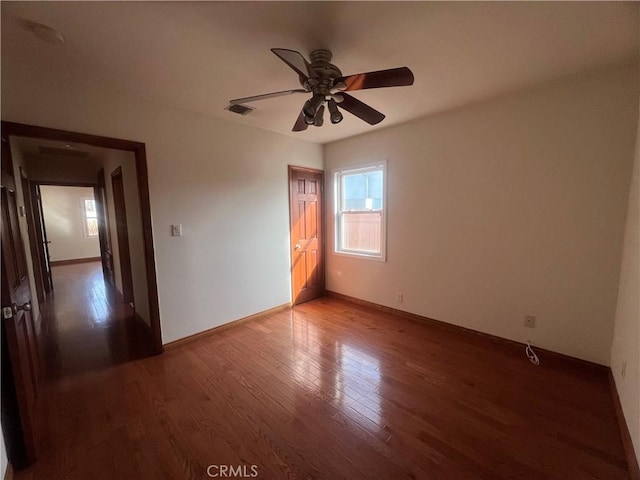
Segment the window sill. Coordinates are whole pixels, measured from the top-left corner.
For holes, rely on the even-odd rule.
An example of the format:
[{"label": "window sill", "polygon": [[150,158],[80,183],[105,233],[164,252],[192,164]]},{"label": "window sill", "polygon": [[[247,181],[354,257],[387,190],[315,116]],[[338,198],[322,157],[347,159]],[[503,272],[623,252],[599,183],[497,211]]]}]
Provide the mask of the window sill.
[{"label": "window sill", "polygon": [[348,257],[380,262],[386,262],[386,255],[379,255],[362,253],[346,251],[335,251],[335,249],[332,253],[337,256]]}]

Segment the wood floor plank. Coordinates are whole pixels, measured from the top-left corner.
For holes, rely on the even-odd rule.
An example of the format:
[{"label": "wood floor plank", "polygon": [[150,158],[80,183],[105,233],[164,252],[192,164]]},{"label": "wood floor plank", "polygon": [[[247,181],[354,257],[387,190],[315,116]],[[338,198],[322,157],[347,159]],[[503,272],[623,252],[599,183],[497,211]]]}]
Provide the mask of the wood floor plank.
[{"label": "wood floor plank", "polygon": [[178,480],[207,478],[208,466],[256,467],[259,479],[452,479],[594,479],[629,479],[606,374],[604,370],[542,353],[540,367],[530,364],[519,347],[469,332],[408,318],[327,297],[250,320],[175,347],[161,356],[151,357],[153,344],[127,305],[118,304],[102,283],[98,263],[54,267],[55,298],[44,306],[40,334],[46,375],[38,407],[39,456],[36,465],[15,474],[17,480],[69,479]]},{"label": "wood floor plank", "polygon": [[[334,408],[329,402],[321,400],[315,396],[306,394],[305,399],[305,407],[310,412],[314,412],[314,416],[299,418],[292,416],[304,428],[313,428],[315,424],[320,423],[323,427],[315,428],[316,436],[312,441],[326,443],[327,447],[320,451],[323,461],[327,464],[335,463],[344,450],[344,442],[355,441],[360,441],[378,452],[387,450],[379,437],[376,442],[372,433],[352,420],[351,416]],[[295,411],[300,402],[295,398],[300,396],[300,392],[295,389],[291,389],[286,381],[282,382],[282,378],[272,377],[264,379],[257,378],[256,383],[252,390],[264,389],[268,392],[277,391],[279,395],[275,396],[269,393],[269,398],[262,396],[256,399],[263,405],[267,403],[271,410],[275,410],[284,405],[293,405],[297,407],[288,409],[289,415],[295,415]],[[394,455],[390,459],[393,464],[403,463],[407,470],[420,470],[416,465],[411,465],[405,460],[401,459],[399,455]],[[375,472],[356,471],[360,476],[364,475],[373,478],[377,475],[384,475],[379,466]],[[353,466],[353,458],[344,460]],[[369,458],[369,463],[374,463],[375,458]],[[313,444],[307,447],[313,451]],[[347,474],[342,468],[342,475]],[[342,463],[343,468],[348,465]],[[337,478],[335,474],[330,478]],[[227,348],[226,353],[231,353]],[[255,366],[260,369],[260,364]],[[383,454],[385,458],[390,457]],[[330,394],[324,397],[329,398]]]}]

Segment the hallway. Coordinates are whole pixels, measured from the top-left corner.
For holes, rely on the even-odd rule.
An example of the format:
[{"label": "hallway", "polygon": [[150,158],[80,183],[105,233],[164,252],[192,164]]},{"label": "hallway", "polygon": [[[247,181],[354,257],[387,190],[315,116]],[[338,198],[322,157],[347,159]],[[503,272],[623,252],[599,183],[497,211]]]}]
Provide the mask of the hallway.
[{"label": "hallway", "polygon": [[54,294],[43,306],[41,331],[39,336],[45,380],[64,377],[92,370],[104,368],[154,354],[151,333],[147,325],[137,318],[131,306],[118,300],[116,291],[104,283],[101,265],[99,261],[52,267]]}]

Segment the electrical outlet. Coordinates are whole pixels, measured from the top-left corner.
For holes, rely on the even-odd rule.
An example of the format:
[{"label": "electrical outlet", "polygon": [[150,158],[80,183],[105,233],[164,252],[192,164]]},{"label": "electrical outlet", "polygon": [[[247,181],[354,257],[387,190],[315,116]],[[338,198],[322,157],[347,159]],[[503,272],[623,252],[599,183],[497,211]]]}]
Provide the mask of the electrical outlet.
[{"label": "electrical outlet", "polygon": [[622,366],[621,371],[621,375],[623,379],[625,378],[626,374],[627,362],[625,361]]},{"label": "electrical outlet", "polygon": [[536,318],[535,316],[530,315],[526,315],[524,318],[524,326],[528,328],[535,328]]},{"label": "electrical outlet", "polygon": [[403,303],[403,294],[401,293],[396,293],[396,302],[399,303]]}]

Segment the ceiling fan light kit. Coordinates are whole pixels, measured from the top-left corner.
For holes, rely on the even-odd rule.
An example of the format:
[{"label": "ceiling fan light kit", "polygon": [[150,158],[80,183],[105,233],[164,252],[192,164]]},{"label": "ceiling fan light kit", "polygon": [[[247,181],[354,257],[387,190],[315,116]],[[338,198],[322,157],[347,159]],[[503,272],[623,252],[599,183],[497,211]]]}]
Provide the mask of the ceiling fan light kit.
[{"label": "ceiling fan light kit", "polygon": [[414,77],[409,67],[403,67],[344,76],[338,67],[331,64],[332,54],[329,50],[319,49],[311,52],[309,63],[299,52],[287,49],[274,48],[270,50],[298,74],[300,83],[303,89],[294,89],[235,99],[231,100],[227,109],[236,112],[239,107],[247,107],[245,103],[299,93],[311,93],[312,97],[305,102],[293,127],[292,131],[305,131],[310,124],[318,127],[323,125],[325,106],[329,111],[330,120],[333,125],[339,123],[344,119],[339,107],[347,111],[371,125],[375,125],[384,119],[385,115],[345,92],[350,91],[377,88],[413,85]]}]

